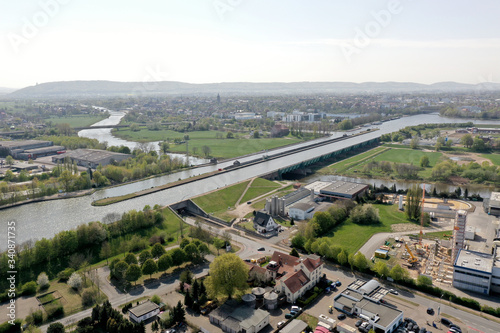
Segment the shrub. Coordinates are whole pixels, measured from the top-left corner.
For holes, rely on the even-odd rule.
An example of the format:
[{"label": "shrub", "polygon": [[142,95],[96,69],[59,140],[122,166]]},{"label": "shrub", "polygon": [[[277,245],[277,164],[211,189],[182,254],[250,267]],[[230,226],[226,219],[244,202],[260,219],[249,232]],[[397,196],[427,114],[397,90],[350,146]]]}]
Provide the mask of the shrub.
[{"label": "shrub", "polygon": [[22,288],[22,293],[24,296],[37,294],[36,293],[37,289],[37,285],[35,281],[32,281],[25,283]]},{"label": "shrub", "polygon": [[72,268],[66,268],[66,269],[58,273],[58,276],[59,280],[63,281],[63,282],[68,280],[72,274],[73,274],[75,270]]},{"label": "shrub", "polygon": [[46,309],[47,315],[47,319],[51,319],[58,318],[64,316],[64,310],[62,305],[57,305],[59,306],[49,307],[50,308]]},{"label": "shrub", "polygon": [[160,297],[157,295],[153,295],[151,299],[151,303],[152,302],[156,304],[159,304],[161,301]]},{"label": "shrub", "polygon": [[59,322],[55,322],[57,323],[51,323],[47,330],[47,333],[64,333],[65,331],[64,325]]},{"label": "shrub", "polygon": [[96,299],[96,291],[94,290],[85,290],[82,294],[82,305],[85,307],[91,306],[95,303]]}]

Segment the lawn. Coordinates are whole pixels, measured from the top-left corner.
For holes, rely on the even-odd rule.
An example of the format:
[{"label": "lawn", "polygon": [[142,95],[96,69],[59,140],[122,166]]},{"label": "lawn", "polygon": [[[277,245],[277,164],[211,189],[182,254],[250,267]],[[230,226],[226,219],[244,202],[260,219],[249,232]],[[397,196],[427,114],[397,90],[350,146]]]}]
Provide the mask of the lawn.
[{"label": "lawn", "polygon": [[54,117],[52,117],[46,120],[48,122],[52,122],[52,124],[57,125],[55,124],[67,123],[72,127],[86,127],[91,125],[106,118],[108,118],[104,115],[100,116],[82,115],[75,115],[77,116]]},{"label": "lawn", "polygon": [[280,185],[274,182],[264,179],[260,178],[256,178],[253,182],[250,187],[242,198],[241,203],[243,203],[269,192],[280,187]]},{"label": "lawn", "polygon": [[320,170],[322,174],[329,173],[351,176],[360,176],[364,175],[376,178],[385,178],[389,177],[398,178],[396,173],[394,171],[389,174],[383,173],[382,171],[374,169],[368,174],[363,172],[364,166],[370,162],[379,162],[384,161],[396,163],[409,163],[419,167],[421,157],[425,155],[429,158],[429,167],[423,169],[418,172],[418,176],[423,179],[429,178],[431,176],[432,168],[439,160],[443,154],[439,152],[426,152],[419,150],[404,148],[392,148],[384,146],[385,147],[378,147],[369,151],[352,157],[344,161],[338,162]]},{"label": "lawn", "polygon": [[381,223],[374,225],[358,225],[348,221],[340,225],[333,230],[333,236],[330,236],[331,243],[346,249],[349,253],[353,253],[359,250],[362,245],[367,242],[370,237],[374,234],[382,232],[391,232],[391,224],[405,223],[409,223],[404,212],[399,212],[397,206],[398,205],[372,205],[378,209],[379,209],[379,215],[381,219]]},{"label": "lawn", "polygon": [[491,162],[495,165],[500,166],[500,154],[481,154],[480,156],[487,159],[491,160]]},{"label": "lawn", "polygon": [[[447,240],[451,237],[445,237],[445,235],[450,235],[454,232],[450,230],[446,231],[444,231],[434,232],[424,233],[423,236],[424,239],[428,239],[432,240],[437,239],[443,239]],[[419,236],[419,234],[412,234],[414,235],[408,235],[418,238]]]},{"label": "lawn", "polygon": [[228,207],[234,207],[237,201],[240,197],[250,181],[245,181],[210,193],[199,197],[191,199],[198,205],[206,212],[210,214],[214,214],[223,213],[227,211]]},{"label": "lawn", "polygon": [[[170,130],[152,131],[145,129],[136,132],[120,129],[122,130],[114,130],[113,134],[124,139],[135,141],[157,141],[179,139],[183,139],[185,135],[189,135],[188,145],[191,154],[201,156],[203,153],[201,148],[206,145],[211,149],[210,156],[220,158],[231,158],[258,152],[300,142],[303,140],[291,136],[282,138],[272,138],[246,139],[242,138],[236,139],[216,139],[216,133],[223,133],[225,138],[225,132],[213,131],[196,131],[183,133]],[[186,151],[186,144],[175,144],[171,143],[169,151],[183,153]]]}]

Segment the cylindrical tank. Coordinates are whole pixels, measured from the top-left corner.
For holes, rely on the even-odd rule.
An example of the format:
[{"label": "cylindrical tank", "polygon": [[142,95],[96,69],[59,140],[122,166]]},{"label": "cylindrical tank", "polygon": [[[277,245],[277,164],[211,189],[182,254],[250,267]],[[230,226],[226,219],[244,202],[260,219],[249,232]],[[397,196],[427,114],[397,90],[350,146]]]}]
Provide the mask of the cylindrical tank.
[{"label": "cylindrical tank", "polygon": [[276,294],[276,293],[272,291],[267,293],[264,296],[264,303],[267,309],[270,310],[277,308],[278,294]]},{"label": "cylindrical tank", "polygon": [[257,287],[252,289],[252,293],[257,299],[261,299],[263,298],[265,293],[265,289],[260,287]]},{"label": "cylindrical tank", "polygon": [[255,308],[256,300],[256,296],[253,294],[246,294],[242,296],[242,300],[244,304],[252,308]]}]

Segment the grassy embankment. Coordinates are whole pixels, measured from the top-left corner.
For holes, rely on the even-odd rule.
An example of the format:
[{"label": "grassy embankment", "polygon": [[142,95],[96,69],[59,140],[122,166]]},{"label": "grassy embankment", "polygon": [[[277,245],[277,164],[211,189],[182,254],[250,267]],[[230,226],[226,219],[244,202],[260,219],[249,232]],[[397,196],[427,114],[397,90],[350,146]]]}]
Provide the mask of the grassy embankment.
[{"label": "grassy embankment", "polygon": [[[144,128],[135,132],[128,129],[117,129],[113,130],[113,134],[118,137],[128,140],[135,141],[156,141],[180,139],[184,141],[184,135],[189,135],[188,145],[191,154],[203,156],[202,146],[207,146],[211,149],[210,156],[214,157],[227,159],[271,149],[303,141],[303,140],[290,136],[282,138],[262,138],[256,139],[252,138],[226,139],[225,137],[226,133],[217,131],[196,131],[184,133],[168,130],[153,131]],[[186,153],[186,143],[178,144],[170,143],[170,152]],[[224,133],[224,139],[216,139],[216,133]],[[194,153],[193,148],[197,151]]]},{"label": "grassy embankment", "polygon": [[442,153],[438,152],[425,152],[420,150],[416,150],[404,148],[394,148],[382,146],[373,149],[345,160],[333,164],[319,170],[319,174],[334,174],[357,177],[388,178],[395,179],[399,176],[393,171],[389,174],[381,172],[380,170],[373,170],[368,174],[363,172],[363,168],[370,162],[380,162],[384,161],[396,163],[409,163],[419,167],[421,157],[425,155],[429,158],[429,167],[424,168],[418,172],[419,178],[425,179],[431,177],[432,167],[441,159]]}]

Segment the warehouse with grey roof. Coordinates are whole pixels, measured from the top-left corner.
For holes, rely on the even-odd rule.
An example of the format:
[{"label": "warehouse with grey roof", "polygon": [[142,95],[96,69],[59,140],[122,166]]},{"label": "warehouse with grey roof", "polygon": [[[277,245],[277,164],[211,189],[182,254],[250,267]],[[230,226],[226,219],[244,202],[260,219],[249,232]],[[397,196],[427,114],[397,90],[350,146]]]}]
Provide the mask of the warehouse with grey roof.
[{"label": "warehouse with grey roof", "polygon": [[85,167],[89,167],[95,170],[99,165],[104,166],[125,160],[131,157],[131,155],[103,150],[95,149],[77,149],[51,158],[54,163],[62,163],[66,157],[71,159],[71,161],[76,163],[77,165]]}]

